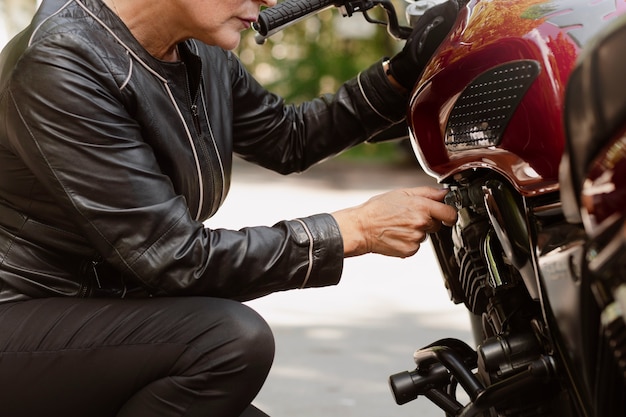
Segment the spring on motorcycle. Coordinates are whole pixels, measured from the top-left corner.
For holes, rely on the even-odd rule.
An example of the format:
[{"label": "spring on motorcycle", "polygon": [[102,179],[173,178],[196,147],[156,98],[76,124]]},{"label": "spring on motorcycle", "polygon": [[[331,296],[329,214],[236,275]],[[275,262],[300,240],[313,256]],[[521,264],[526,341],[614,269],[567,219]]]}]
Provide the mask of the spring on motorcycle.
[{"label": "spring on motorcycle", "polygon": [[[415,370],[395,373],[388,379],[397,404],[404,404],[425,396],[448,416],[515,417],[593,417],[626,416],[626,175],[626,68],[626,2],[622,0],[461,0],[457,21],[421,75],[408,100],[406,132],[422,169],[450,191],[445,201],[458,209],[458,222],[430,236],[451,301],[466,306],[473,329],[473,346],[456,339],[441,339],[414,351]],[[362,13],[366,23],[385,24],[391,37],[404,40],[411,29],[400,24],[392,1],[288,0],[263,12],[255,27],[259,44],[280,30],[330,7],[338,8],[345,18]],[[411,26],[428,6],[445,0],[409,2],[407,20]],[[387,20],[376,20],[368,12],[375,7],[383,7]]]}]

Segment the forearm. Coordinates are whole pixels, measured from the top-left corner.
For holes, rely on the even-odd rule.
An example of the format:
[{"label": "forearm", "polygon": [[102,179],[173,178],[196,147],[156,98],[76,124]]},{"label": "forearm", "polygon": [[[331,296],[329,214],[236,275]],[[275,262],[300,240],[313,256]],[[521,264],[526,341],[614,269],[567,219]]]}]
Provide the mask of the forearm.
[{"label": "forearm", "polygon": [[[322,96],[298,106],[286,105],[277,97],[267,92],[250,80],[246,83],[247,93],[242,96],[235,107],[236,123],[234,127],[235,136],[234,151],[245,159],[281,173],[301,172],[320,161],[333,156],[353,146],[368,140],[383,131],[405,119],[409,95],[393,86],[383,68],[381,60],[342,85],[335,94]],[[252,119],[245,114],[255,112],[254,123],[249,123]]]}]

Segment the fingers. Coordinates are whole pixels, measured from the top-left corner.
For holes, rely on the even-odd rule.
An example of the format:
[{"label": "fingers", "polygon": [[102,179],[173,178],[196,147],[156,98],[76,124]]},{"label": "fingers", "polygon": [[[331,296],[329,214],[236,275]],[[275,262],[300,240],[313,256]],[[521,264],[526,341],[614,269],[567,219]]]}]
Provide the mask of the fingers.
[{"label": "fingers", "polygon": [[344,256],[355,256],[370,252],[399,257],[406,257],[414,254],[430,233],[435,233],[440,229],[442,224],[451,225],[456,222],[457,214],[454,208],[442,203],[447,191],[431,187],[418,187],[414,188],[395,190],[375,196],[362,205],[338,211],[333,214],[338,224],[344,240]]},{"label": "fingers", "polygon": [[431,187],[417,187],[390,191],[373,198],[365,205],[367,216],[365,221],[366,239],[369,251],[392,256],[405,257],[413,255],[419,248],[429,234],[437,232],[443,224],[450,225],[456,222],[457,214],[454,208],[442,203],[447,191]]},{"label": "fingers", "polygon": [[436,202],[437,204],[433,205],[430,214],[431,217],[441,222],[446,226],[452,226],[456,223],[458,215],[457,210],[453,207],[449,205],[441,203]]},{"label": "fingers", "polygon": [[[448,191],[445,189],[441,189],[430,187],[418,187],[414,188],[406,189],[406,192],[413,196],[426,198],[433,201],[426,202],[426,214],[431,218],[447,226],[451,226],[457,221],[457,210],[446,204],[441,203]],[[430,230],[427,232],[432,233],[437,231],[439,227],[438,223],[436,226],[436,230]]]},{"label": "fingers", "polygon": [[438,201],[442,201],[446,194],[447,194],[448,190],[439,188],[429,187],[415,187],[413,188],[408,188],[404,190],[409,194],[418,197],[423,197]]}]

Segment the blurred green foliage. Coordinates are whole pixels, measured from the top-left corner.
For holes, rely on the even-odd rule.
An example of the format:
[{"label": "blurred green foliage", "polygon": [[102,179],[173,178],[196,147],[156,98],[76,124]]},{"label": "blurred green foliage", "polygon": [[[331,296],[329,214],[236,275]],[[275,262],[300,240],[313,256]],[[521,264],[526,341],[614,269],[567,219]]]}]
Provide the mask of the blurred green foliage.
[{"label": "blurred green foliage", "polygon": [[[244,33],[240,47],[236,51],[245,65],[266,88],[279,94],[290,102],[301,102],[327,92],[334,92],[339,85],[382,57],[394,54],[403,43],[390,37],[385,27],[367,22],[359,12],[350,17],[342,17],[338,9],[332,7],[287,28],[271,37],[262,45],[258,45],[254,38],[255,33],[251,30]],[[370,14],[378,15],[379,10],[375,9]]]},{"label": "blurred green foliage", "polygon": [[[268,89],[282,96],[290,103],[300,103],[325,93],[333,93],[343,83],[384,56],[393,56],[405,43],[392,38],[385,26],[368,23],[360,12],[350,17],[343,17],[337,8],[333,7],[298,23],[272,36],[262,46],[256,43],[254,37],[255,33],[251,30],[244,33],[239,48],[235,51],[252,74]],[[39,1],[35,0],[0,0],[0,32],[2,44],[18,30],[26,25]],[[373,145],[362,145],[341,156],[365,159],[393,159],[397,149],[402,149],[392,142]],[[392,0],[397,10],[399,23],[406,25],[404,10],[405,0]],[[386,20],[384,9],[378,7],[369,11],[371,18]]]},{"label": "blurred green foliage", "polygon": [[[369,23],[359,12],[350,17],[343,17],[337,8],[330,8],[291,26],[267,39],[263,45],[258,45],[255,40],[253,31],[247,31],[243,36],[240,46],[236,52],[251,73],[268,89],[284,97],[287,102],[299,103],[326,93],[332,93],[344,82],[383,57],[394,55],[405,43],[390,37],[385,26]],[[394,143],[363,144],[343,154],[343,158],[349,158],[393,161],[399,158],[407,158],[401,153],[407,151]],[[371,17],[382,20],[386,17],[383,9],[378,8],[370,11]],[[404,24],[404,1],[399,1],[396,7],[401,24]]]}]

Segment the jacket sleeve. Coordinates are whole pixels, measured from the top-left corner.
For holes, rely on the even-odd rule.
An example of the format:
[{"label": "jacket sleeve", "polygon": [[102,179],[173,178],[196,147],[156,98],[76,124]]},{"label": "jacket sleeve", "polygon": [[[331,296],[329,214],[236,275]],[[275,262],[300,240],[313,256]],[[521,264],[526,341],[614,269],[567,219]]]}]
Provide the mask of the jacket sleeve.
[{"label": "jacket sleeve", "polygon": [[303,171],[318,162],[335,155],[355,145],[365,141],[384,130],[405,120],[409,95],[398,92],[390,83],[383,70],[382,60],[377,62],[341,86],[335,94],[327,94],[299,105],[287,105],[281,97],[264,90],[243,67],[236,58],[231,56],[233,76],[234,149],[242,158],[282,174]]},{"label": "jacket sleeve", "polygon": [[[33,48],[22,57],[2,97],[2,121],[6,135],[3,144],[22,161],[34,184],[41,184],[46,196],[31,194],[28,198],[52,200],[59,219],[47,219],[48,226],[65,228],[73,224],[86,243],[94,248],[106,262],[154,295],[208,295],[245,300],[275,291],[335,284],[339,281],[343,263],[343,247],[337,224],[329,214],[322,214],[281,222],[273,226],[250,227],[239,230],[209,229],[191,216],[184,197],[175,192],[168,177],[162,172],[142,129],[124,108],[121,88],[125,73],[110,74],[109,65],[88,44],[78,43],[67,53],[67,38],[61,48],[51,41],[51,46]],[[57,251],[59,263],[70,262],[72,257]],[[44,213],[31,213],[34,217],[45,218]],[[25,271],[34,265],[23,265]]]}]

